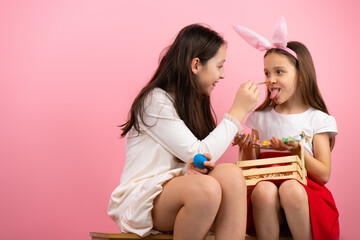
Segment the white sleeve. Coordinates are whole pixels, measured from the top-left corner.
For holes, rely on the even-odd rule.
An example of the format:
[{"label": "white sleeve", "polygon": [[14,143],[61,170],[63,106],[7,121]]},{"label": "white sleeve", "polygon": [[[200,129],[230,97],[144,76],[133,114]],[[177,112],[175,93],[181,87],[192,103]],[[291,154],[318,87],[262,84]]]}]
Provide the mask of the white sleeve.
[{"label": "white sleeve", "polygon": [[166,94],[159,92],[155,92],[149,96],[145,104],[144,121],[148,126],[148,127],[143,124],[140,124],[142,130],[171,153],[181,160],[186,162],[191,158],[198,153],[209,153],[212,157],[212,161],[217,161],[227,148],[233,139],[238,129],[236,125],[231,121],[225,118],[220,123],[205,139],[201,140],[197,139],[181,119],[179,118],[171,100]]},{"label": "white sleeve", "polygon": [[315,134],[317,133],[321,133],[328,132],[329,136],[329,138],[331,138],[337,135],[337,126],[336,121],[334,117],[324,113],[321,116],[322,119],[317,121],[318,125],[315,130]]},{"label": "white sleeve", "polygon": [[251,112],[251,113],[248,117],[245,123],[246,125],[247,126],[252,129],[258,130],[255,124],[254,119],[254,113],[256,112]]}]

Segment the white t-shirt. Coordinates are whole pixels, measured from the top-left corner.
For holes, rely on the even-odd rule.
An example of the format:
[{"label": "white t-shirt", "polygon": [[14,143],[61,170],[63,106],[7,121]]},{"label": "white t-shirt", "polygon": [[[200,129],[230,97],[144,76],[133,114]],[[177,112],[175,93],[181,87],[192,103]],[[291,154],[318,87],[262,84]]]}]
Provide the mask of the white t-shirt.
[{"label": "white t-shirt", "polygon": [[198,140],[179,117],[174,107],[172,97],[162,89],[156,88],[150,93],[145,102],[144,107],[144,122],[151,127],[148,127],[140,123],[141,132],[139,133],[133,128],[128,132],[126,140],[126,159],[119,186],[113,192],[109,203],[108,212],[109,216],[117,223],[122,232],[131,232],[143,236],[157,232],[151,229],[153,228],[151,213],[153,206],[153,201],[162,190],[162,184],[172,178],[180,175],[187,162],[198,153],[208,153],[212,155],[212,161],[217,161],[227,148],[241,126],[238,122],[233,122],[225,117],[214,130],[203,140]]},{"label": "white t-shirt", "polygon": [[[306,150],[313,156],[313,146],[312,141],[315,134],[320,133],[329,132],[329,139],[337,134],[337,125],[334,117],[314,108],[310,108],[303,113],[295,114],[281,114],[276,112],[273,107],[272,107],[262,111],[256,111],[251,114],[246,121],[246,125],[251,128],[258,131],[260,144],[263,141],[269,141],[274,136],[279,139],[286,138],[298,135],[303,131],[312,138],[304,145]],[[260,151],[271,151],[273,150],[263,149]]]}]

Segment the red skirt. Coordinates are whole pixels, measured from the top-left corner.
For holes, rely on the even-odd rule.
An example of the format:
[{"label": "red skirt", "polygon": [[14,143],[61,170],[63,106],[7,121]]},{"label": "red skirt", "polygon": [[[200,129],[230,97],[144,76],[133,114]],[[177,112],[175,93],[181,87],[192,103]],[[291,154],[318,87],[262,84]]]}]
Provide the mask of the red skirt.
[{"label": "red skirt", "polygon": [[[336,207],[335,202],[331,193],[326,187],[320,185],[309,178],[307,178],[307,186],[302,184],[307,192],[309,204],[310,216],[313,238],[315,240],[335,240],[339,239],[339,220],[338,222],[339,215],[338,211]],[[247,234],[251,235],[255,235],[255,229],[252,214],[252,208],[250,200],[251,198],[251,191],[247,200],[247,205],[248,209],[247,214]],[[284,153],[267,152],[261,154],[261,158],[266,158],[286,156],[290,154]],[[271,181],[279,186],[283,181]]]}]

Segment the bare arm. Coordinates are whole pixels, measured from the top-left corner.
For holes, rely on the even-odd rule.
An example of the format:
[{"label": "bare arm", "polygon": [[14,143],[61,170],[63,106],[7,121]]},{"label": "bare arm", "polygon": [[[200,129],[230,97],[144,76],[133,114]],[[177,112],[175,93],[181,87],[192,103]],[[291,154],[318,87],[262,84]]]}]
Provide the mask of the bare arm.
[{"label": "bare arm", "polygon": [[320,133],[315,135],[313,139],[314,157],[312,157],[309,153],[305,152],[305,165],[309,176],[320,184],[323,185],[329,181],[331,169],[330,141],[328,133]]}]

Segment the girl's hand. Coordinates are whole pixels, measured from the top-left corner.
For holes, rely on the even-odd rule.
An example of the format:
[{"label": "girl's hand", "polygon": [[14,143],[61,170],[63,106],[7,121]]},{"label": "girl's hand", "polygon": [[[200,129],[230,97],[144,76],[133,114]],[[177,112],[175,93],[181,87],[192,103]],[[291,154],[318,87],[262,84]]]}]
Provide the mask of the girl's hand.
[{"label": "girl's hand", "polygon": [[272,137],[272,139],[270,139],[270,143],[271,143],[270,147],[275,150],[280,151],[289,151],[294,155],[298,155],[300,156],[301,151],[301,147],[299,143],[295,141],[293,142],[289,142],[285,144],[281,139],[277,139],[276,137]]},{"label": "girl's hand", "polygon": [[237,118],[240,122],[242,122],[246,115],[255,108],[259,100],[260,94],[259,90],[257,86],[254,82],[250,81],[246,82],[248,83],[242,84],[240,86],[237,92],[232,106],[229,112],[228,113],[233,116]]},{"label": "girl's hand", "polygon": [[204,157],[208,160],[203,162],[203,163],[205,166],[205,168],[198,168],[194,165],[193,160],[193,158],[191,158],[188,162],[186,172],[187,170],[188,175],[201,174],[207,174],[211,169],[215,167],[215,163],[210,161],[212,157],[210,154],[204,153]]},{"label": "girl's hand", "polygon": [[248,148],[252,147],[252,145],[256,143],[256,137],[255,135],[251,136],[251,134],[245,134],[240,132],[239,131],[234,139],[234,142],[232,144],[233,146],[238,145],[240,149],[241,148]]}]

